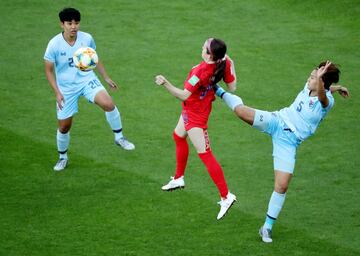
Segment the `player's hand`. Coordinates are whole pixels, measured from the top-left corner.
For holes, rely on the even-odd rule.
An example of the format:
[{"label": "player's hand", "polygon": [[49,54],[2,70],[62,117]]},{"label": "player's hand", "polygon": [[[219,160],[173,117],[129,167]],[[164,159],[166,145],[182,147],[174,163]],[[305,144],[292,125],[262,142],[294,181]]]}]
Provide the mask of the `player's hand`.
[{"label": "player's hand", "polygon": [[116,90],[118,87],[116,83],[111,79],[110,78],[106,78],[105,80],[108,85],[109,85],[110,89]]},{"label": "player's hand", "polygon": [[323,66],[317,69],[316,76],[317,74],[318,79],[319,79],[326,73],[328,68],[332,63],[330,61],[326,61],[326,64]]},{"label": "player's hand", "polygon": [[57,105],[60,110],[62,110],[63,107],[65,103],[65,101],[63,96],[60,92],[56,94],[56,99]]},{"label": "player's hand", "polygon": [[340,90],[339,88],[338,92],[342,97],[346,98],[350,96],[349,92],[347,88],[343,86],[340,86]]},{"label": "player's hand", "polygon": [[167,79],[163,76],[161,75],[157,75],[155,78],[155,83],[158,85],[163,85],[167,83],[169,83]]}]

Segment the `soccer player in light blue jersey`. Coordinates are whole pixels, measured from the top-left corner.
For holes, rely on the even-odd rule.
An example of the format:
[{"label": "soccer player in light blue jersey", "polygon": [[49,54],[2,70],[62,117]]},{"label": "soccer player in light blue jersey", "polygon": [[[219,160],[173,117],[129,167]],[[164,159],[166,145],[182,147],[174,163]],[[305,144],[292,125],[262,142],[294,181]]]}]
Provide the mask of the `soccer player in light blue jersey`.
[{"label": "soccer player in light blue jersey", "polygon": [[[60,24],[63,31],[51,39],[48,44],[44,57],[45,63],[45,70],[46,76],[56,96],[57,116],[58,121],[57,140],[57,147],[59,154],[59,159],[54,167],[54,171],[61,171],[67,166],[68,160],[67,152],[70,140],[70,130],[72,123],[73,117],[78,111],[78,100],[80,96],[84,96],[89,102],[96,104],[105,111],[106,118],[110,126],[114,133],[115,143],[126,150],[132,150],[136,147],[124,137],[122,131],[122,124],[120,114],[112,99],[96,75],[94,71],[81,71],[74,66],[73,59],[74,52],[81,47],[90,47],[96,50],[96,45],[94,40],[90,34],[79,31],[81,15],[79,11],[73,8],[65,8],[59,12]],[[111,89],[116,89],[117,85],[107,74],[101,61],[99,60],[96,69]]]},{"label": "soccer player in light blue jersey", "polygon": [[271,196],[264,225],[260,228],[259,233],[263,241],[267,243],[272,242],[272,227],[280,212],[284,203],[287,190],[294,170],[296,150],[301,143],[315,132],[321,121],[327,114],[334,105],[334,99],[332,93],[338,91],[344,98],[349,96],[347,88],[339,85],[332,85],[339,81],[340,71],[337,66],[328,61],[320,63],[318,67],[312,71],[303,89],[298,95],[293,103],[288,107],[275,112],[270,112],[254,109],[244,105],[242,99],[235,95],[225,91],[220,87],[215,87],[216,95],[222,98],[225,102],[235,113],[238,117],[255,128],[272,136],[274,171],[275,179],[274,190]]}]

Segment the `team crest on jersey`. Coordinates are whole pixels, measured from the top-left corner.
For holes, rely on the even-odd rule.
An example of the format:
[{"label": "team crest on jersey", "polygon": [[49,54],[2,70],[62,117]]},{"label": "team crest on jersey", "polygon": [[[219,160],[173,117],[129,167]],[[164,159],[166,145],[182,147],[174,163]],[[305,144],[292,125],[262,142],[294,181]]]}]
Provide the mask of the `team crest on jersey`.
[{"label": "team crest on jersey", "polygon": [[66,56],[66,52],[61,52],[60,55],[62,56]]},{"label": "team crest on jersey", "polygon": [[194,75],[187,81],[193,86],[194,86],[198,83],[199,79],[196,75]]}]

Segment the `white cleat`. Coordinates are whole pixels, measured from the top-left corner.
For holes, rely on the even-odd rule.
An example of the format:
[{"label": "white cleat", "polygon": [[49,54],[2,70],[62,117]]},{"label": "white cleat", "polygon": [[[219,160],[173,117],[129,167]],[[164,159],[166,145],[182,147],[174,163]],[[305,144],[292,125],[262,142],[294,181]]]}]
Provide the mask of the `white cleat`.
[{"label": "white cleat", "polygon": [[267,229],[262,226],[259,230],[259,234],[262,239],[263,242],[267,243],[271,243],[272,241],[272,231],[269,229]]},{"label": "white cleat", "polygon": [[60,158],[57,162],[53,169],[55,170],[53,171],[60,171],[64,170],[67,166],[68,162],[68,159]]},{"label": "white cleat", "polygon": [[174,177],[170,177],[171,181],[170,179],[169,183],[161,187],[163,188],[160,188],[164,191],[172,191],[177,189],[181,189],[185,187],[184,176],[182,176],[174,180]]},{"label": "white cleat", "polygon": [[135,145],[129,141],[124,137],[121,138],[117,140],[115,140],[115,144],[121,147],[126,150],[133,150],[135,149]]},{"label": "white cleat", "polygon": [[217,220],[219,220],[225,216],[225,215],[231,207],[236,201],[236,196],[233,194],[229,192],[228,193],[226,199],[222,199],[218,204],[220,204],[220,208],[221,207],[217,217]]}]

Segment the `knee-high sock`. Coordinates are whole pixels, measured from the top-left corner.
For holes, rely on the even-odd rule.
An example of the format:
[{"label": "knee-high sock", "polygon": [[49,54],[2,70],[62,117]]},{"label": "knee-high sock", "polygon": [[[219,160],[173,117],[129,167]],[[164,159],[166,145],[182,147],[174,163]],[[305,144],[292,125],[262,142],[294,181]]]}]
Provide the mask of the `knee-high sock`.
[{"label": "knee-high sock", "polygon": [[57,141],[57,147],[59,154],[59,158],[63,158],[67,159],[67,153],[69,145],[70,139],[70,132],[65,133],[61,133],[58,129],[57,131],[57,137],[56,135]]},{"label": "knee-high sock", "polygon": [[267,214],[264,225],[264,227],[268,229],[272,229],[272,227],[280,212],[284,203],[286,195],[286,193],[282,194],[279,193],[275,191],[273,191],[273,192],[270,199],[268,207]]},{"label": "knee-high sock", "polygon": [[189,153],[189,147],[186,138],[187,137],[183,138],[179,136],[174,132],[173,134],[173,138],[175,142],[176,148],[176,173],[174,178],[176,179],[184,175],[187,162]]},{"label": "knee-high sock", "polygon": [[109,112],[105,112],[106,118],[110,126],[113,131],[115,136],[115,140],[119,139],[123,137],[122,130],[122,125],[120,112],[118,110],[116,106],[115,106],[114,110],[113,110]]},{"label": "knee-high sock", "polygon": [[222,98],[228,107],[234,111],[236,106],[241,105],[243,105],[243,101],[242,100],[239,96],[226,92],[222,97]]},{"label": "knee-high sock", "polygon": [[215,158],[212,153],[212,151],[206,151],[208,152],[198,154],[200,158],[206,167],[210,176],[217,187],[222,198],[226,198],[227,195],[229,191],[226,183],[222,168]]}]

